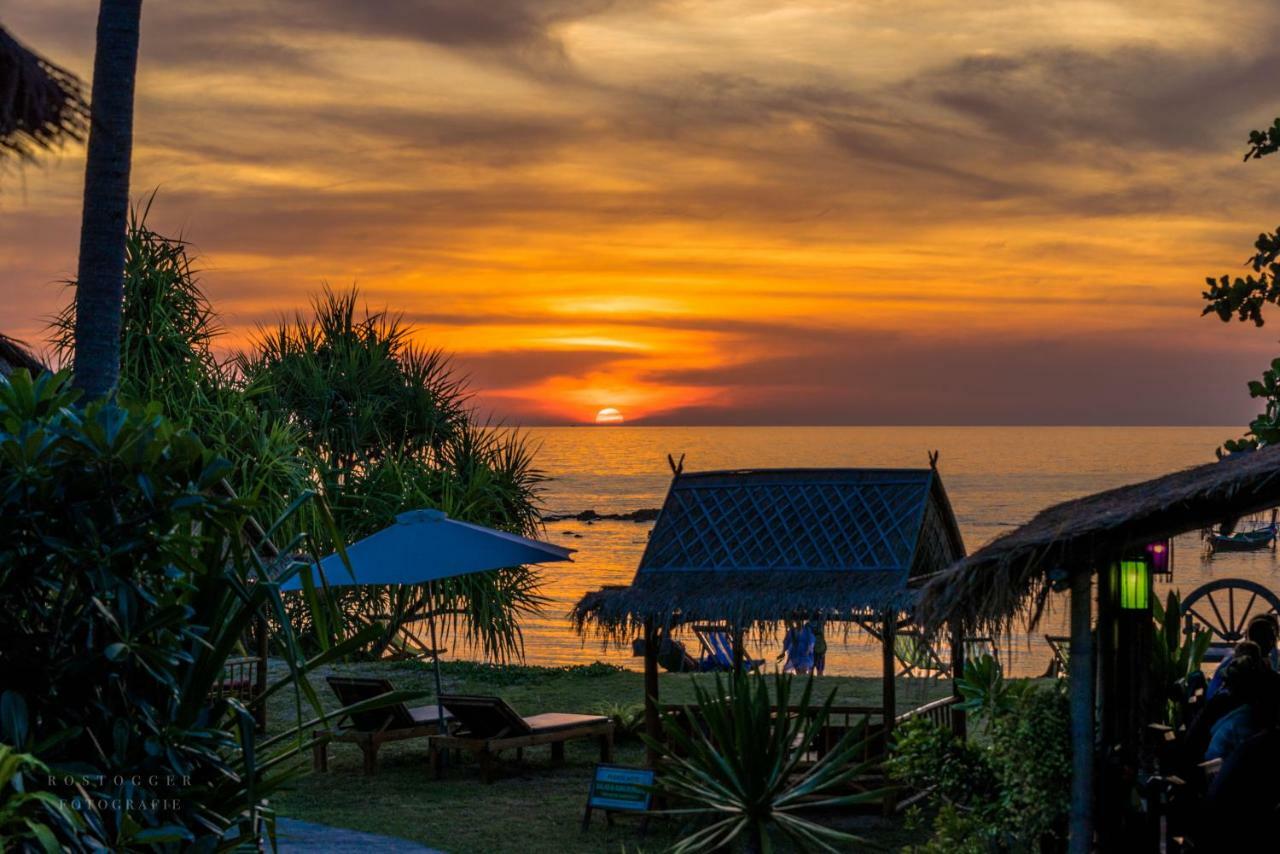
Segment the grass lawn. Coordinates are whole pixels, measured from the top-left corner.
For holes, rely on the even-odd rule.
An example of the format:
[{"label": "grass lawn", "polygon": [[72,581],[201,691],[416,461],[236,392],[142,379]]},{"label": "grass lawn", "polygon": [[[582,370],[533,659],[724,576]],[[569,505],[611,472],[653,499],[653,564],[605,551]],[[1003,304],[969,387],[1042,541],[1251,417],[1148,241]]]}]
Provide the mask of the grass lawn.
[{"label": "grass lawn", "polygon": [[[465,756],[461,765],[451,764],[446,779],[436,780],[429,773],[425,741],[385,744],[379,754],[380,771],[373,777],[362,776],[360,750],[353,744],[331,744],[328,774],[312,773],[308,762],[305,773],[274,799],[279,815],[413,840],[455,854],[510,852],[526,854],[574,854],[578,852],[663,851],[674,840],[678,829],[671,820],[654,820],[642,839],[635,818],[619,818],[610,830],[599,815],[585,834],[579,829],[589,781],[599,751],[593,740],[568,744],[564,766],[551,766],[547,747],[527,749],[522,766],[506,753],[499,779],[487,786],[480,781],[477,767]],[[643,698],[641,674],[598,665],[564,669],[521,666],[495,667],[453,661],[444,666],[445,691],[499,695],[524,714],[552,711],[593,713],[610,704],[639,704]],[[314,675],[313,684],[330,709],[337,705],[322,678],[330,673],[386,677],[399,688],[431,690],[431,668],[416,662],[378,662],[334,667]],[[863,816],[837,819],[836,823],[886,850],[896,850],[912,839],[899,822]],[[818,680],[815,696],[837,690],[838,703],[877,704],[881,695],[879,680],[867,677],[825,677]],[[901,711],[949,691],[949,683],[902,680],[897,689]],[[693,699],[693,680],[711,677],[663,673],[661,689],[664,702]],[[291,695],[274,698],[269,711],[270,731],[279,731],[295,720]],[[636,741],[619,740],[614,761],[623,764],[642,765],[644,748]]]}]

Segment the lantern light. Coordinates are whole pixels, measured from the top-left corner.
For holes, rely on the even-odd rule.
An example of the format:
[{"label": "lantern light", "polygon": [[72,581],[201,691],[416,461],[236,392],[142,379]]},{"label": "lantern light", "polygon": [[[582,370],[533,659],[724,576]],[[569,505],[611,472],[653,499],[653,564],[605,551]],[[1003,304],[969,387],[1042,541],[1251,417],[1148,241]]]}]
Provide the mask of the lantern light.
[{"label": "lantern light", "polygon": [[1112,583],[1121,610],[1147,610],[1150,604],[1151,570],[1151,563],[1145,557],[1121,560],[1112,565]]},{"label": "lantern light", "polygon": [[1160,577],[1164,580],[1171,580],[1173,572],[1172,566],[1173,548],[1172,540],[1160,540],[1146,545],[1145,550],[1151,573],[1155,576]]}]

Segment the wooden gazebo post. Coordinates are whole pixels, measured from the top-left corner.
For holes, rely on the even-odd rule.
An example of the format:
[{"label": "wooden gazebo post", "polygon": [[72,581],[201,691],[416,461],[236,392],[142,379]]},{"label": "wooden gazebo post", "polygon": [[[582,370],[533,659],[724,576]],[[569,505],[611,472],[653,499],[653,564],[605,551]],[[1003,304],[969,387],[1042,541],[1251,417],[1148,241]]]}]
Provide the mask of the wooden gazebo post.
[{"label": "wooden gazebo post", "polygon": [[[963,699],[958,687],[958,680],[963,677],[966,664],[964,640],[964,630],[961,621],[957,619],[950,624],[951,666],[952,689],[953,695],[958,702]],[[964,740],[967,736],[967,718],[965,712],[958,710],[953,706],[951,712],[952,733],[958,738]]]},{"label": "wooden gazebo post", "polygon": [[[659,643],[654,618],[649,617],[644,620],[644,690],[645,732],[650,739],[656,742],[662,738],[659,701],[658,656]],[[657,751],[651,746],[646,747],[646,764],[650,767],[655,767],[658,759]]]},{"label": "wooden gazebo post", "polygon": [[1094,721],[1094,641],[1091,622],[1092,575],[1089,571],[1077,569],[1071,576],[1070,615],[1071,634],[1068,661],[1072,752],[1072,778],[1069,833],[1069,854],[1088,854],[1092,850],[1094,830],[1095,754]]}]

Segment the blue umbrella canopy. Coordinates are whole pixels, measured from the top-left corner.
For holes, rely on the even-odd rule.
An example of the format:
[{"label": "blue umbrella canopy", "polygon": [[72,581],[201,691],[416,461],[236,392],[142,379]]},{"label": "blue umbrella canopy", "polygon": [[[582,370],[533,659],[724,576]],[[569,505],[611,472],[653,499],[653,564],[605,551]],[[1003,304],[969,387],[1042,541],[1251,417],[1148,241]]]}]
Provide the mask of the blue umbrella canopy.
[{"label": "blue umbrella canopy", "polygon": [[[500,568],[569,560],[574,550],[473,524],[451,519],[441,510],[413,510],[398,515],[395,523],[347,547],[346,552],[351,568],[350,573],[338,553],[323,558],[319,563],[329,585],[371,585],[416,584]],[[300,576],[295,576],[280,586],[282,590],[301,590]]]}]

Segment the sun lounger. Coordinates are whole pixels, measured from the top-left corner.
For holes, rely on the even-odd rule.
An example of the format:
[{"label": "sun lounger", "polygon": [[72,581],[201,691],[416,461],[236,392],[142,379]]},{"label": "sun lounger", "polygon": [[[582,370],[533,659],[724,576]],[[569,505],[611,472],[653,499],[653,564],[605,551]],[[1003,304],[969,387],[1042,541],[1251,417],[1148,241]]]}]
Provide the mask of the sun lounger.
[{"label": "sun lounger", "polygon": [[[439,731],[438,710],[436,705],[409,708],[404,702],[377,709],[344,716],[333,729],[313,731],[313,735],[321,738],[313,748],[313,765],[316,771],[327,771],[327,750],[329,742],[349,742],[359,745],[364,757],[363,769],[365,774],[373,775],[377,769],[377,753],[383,743],[437,735]],[[385,679],[375,678],[330,676],[327,681],[343,707],[374,699],[395,690],[391,682]],[[451,715],[446,711],[446,723]]]},{"label": "sun lounger", "polygon": [[612,762],[613,724],[608,717],[591,715],[548,713],[522,717],[499,697],[467,695],[441,695],[441,701],[447,711],[461,726],[455,733],[434,736],[431,740],[433,764],[438,775],[442,770],[441,753],[455,748],[470,751],[479,761],[483,782],[492,782],[496,759],[502,750],[515,750],[519,760],[525,747],[550,744],[552,762],[563,762],[565,742],[578,739],[595,738],[599,741],[601,762]]},{"label": "sun lounger", "polygon": [[[694,626],[693,630],[700,642],[702,651],[699,661],[699,670],[704,671],[732,671],[734,667],[734,659],[733,646],[729,631],[723,627],[713,626]],[[743,667],[750,672],[763,664],[763,659],[749,659],[744,656]]]},{"label": "sun lounger", "polygon": [[1066,678],[1069,668],[1070,636],[1059,636],[1045,634],[1045,640],[1052,652],[1053,656],[1045,673],[1041,678]]}]

